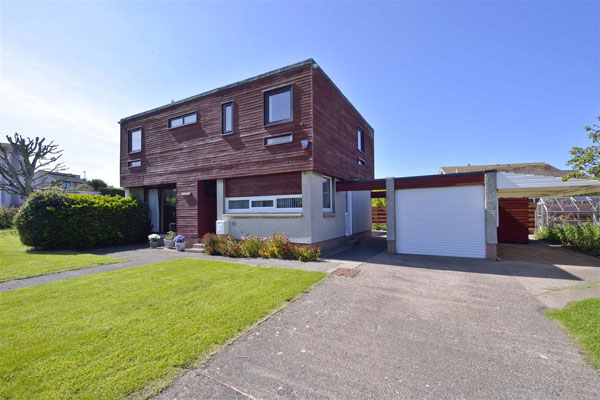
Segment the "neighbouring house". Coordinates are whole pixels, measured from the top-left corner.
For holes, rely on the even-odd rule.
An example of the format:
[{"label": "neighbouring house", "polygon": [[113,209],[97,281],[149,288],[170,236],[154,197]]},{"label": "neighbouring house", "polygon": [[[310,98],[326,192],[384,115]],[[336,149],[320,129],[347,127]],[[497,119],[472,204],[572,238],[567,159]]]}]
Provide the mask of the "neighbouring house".
[{"label": "neighbouring house", "polygon": [[438,174],[447,174],[460,173],[479,172],[489,170],[494,170],[501,172],[524,174],[547,176],[562,177],[573,171],[567,170],[561,170],[545,162],[535,162],[531,163],[496,164],[486,165],[479,165],[453,166],[441,167]]},{"label": "neighbouring house", "polygon": [[[1,189],[0,190],[0,206],[15,207],[20,207],[23,203],[23,199],[18,195],[9,193]],[[7,150],[9,156],[9,160],[13,166],[18,167],[17,157],[11,152],[11,148],[10,144],[6,143],[0,143],[1,147]],[[6,179],[0,175],[0,183],[7,183]],[[0,163],[3,163],[3,160],[0,160]]]},{"label": "neighbouring house", "polygon": [[176,227],[177,232],[189,237],[188,245],[197,241],[207,232],[215,232],[217,220],[220,232],[239,238],[247,234],[264,237],[283,232],[292,242],[332,247],[343,243],[347,236],[369,236],[371,229],[371,191],[343,192],[335,189],[339,180],[374,179],[374,130],[313,59],[298,63],[121,119],[120,124],[120,177],[127,194],[144,200],[149,206],[152,231],[162,233]]},{"label": "neighbouring house", "polygon": [[34,182],[35,186],[41,189],[45,187],[58,187],[67,191],[80,185],[86,183],[86,181],[80,178],[80,175],[58,172],[36,171],[34,178]]}]

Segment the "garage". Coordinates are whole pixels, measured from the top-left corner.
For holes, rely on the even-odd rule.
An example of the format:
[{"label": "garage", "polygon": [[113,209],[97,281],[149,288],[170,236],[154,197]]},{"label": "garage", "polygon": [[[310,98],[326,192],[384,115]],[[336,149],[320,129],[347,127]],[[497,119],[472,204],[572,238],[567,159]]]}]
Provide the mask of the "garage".
[{"label": "garage", "polygon": [[473,185],[471,186],[457,186],[396,190],[395,194],[396,218],[396,253],[479,258],[485,258],[486,254],[485,225],[485,194],[483,185]]}]

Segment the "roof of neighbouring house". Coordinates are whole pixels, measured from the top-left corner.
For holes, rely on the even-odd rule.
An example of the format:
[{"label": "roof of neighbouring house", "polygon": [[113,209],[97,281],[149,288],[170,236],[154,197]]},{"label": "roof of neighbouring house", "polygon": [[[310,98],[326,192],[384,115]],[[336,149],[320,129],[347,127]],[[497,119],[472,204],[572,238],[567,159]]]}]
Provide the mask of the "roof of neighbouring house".
[{"label": "roof of neighbouring house", "polygon": [[536,175],[562,177],[570,173],[570,170],[561,170],[545,162],[535,162],[531,163],[496,164],[486,165],[449,166],[441,167],[438,174],[448,174],[494,170],[501,172]]}]

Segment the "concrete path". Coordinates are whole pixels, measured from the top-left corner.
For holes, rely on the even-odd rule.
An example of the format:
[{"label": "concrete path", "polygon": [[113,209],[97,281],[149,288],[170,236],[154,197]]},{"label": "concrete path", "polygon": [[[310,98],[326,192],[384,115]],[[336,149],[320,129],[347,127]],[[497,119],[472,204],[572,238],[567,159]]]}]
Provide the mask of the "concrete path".
[{"label": "concrete path", "polygon": [[151,249],[146,245],[141,246],[129,246],[98,250],[90,252],[95,254],[119,258],[128,261],[112,264],[95,266],[55,273],[3,282],[0,282],[0,292],[19,289],[98,273],[134,267],[181,258],[189,258],[213,260],[261,266],[288,268],[326,272],[331,271],[344,264],[345,260],[325,259],[315,262],[304,262],[289,260],[267,259],[236,259],[218,256],[212,256],[201,253],[179,252],[162,248],[156,249]]},{"label": "concrete path", "polygon": [[[363,263],[352,259],[364,249],[353,249],[339,256],[347,262],[354,262],[361,271],[355,278],[332,277],[212,357],[205,365],[188,371],[173,385],[158,395],[157,399],[246,399],[250,398],[355,399],[482,399],[597,399],[600,392],[600,376],[586,362],[566,334],[540,312],[550,304],[561,305],[556,293],[568,293],[571,289],[551,290],[544,296],[544,288],[585,285],[600,279],[600,266],[597,259],[560,249],[506,246],[501,249],[502,262],[451,258],[390,255],[380,252]],[[551,260],[570,261],[570,264],[554,264]],[[584,294],[587,289],[573,291]]]}]

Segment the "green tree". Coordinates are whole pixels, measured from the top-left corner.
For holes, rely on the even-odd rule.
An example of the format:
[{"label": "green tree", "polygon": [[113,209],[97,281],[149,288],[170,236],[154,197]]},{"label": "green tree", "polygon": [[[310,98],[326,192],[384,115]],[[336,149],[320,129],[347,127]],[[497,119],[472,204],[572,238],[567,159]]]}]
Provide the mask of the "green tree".
[{"label": "green tree", "polygon": [[[594,124],[591,126],[585,126],[584,129],[588,132],[588,137],[592,140],[592,144],[586,148],[574,147],[569,151],[572,157],[567,163],[574,171],[562,178],[564,182],[572,178],[586,178],[590,177],[593,179],[600,180],[600,125]],[[600,122],[600,117],[597,118]]]},{"label": "green tree", "polygon": [[88,184],[94,188],[94,190],[98,191],[99,188],[104,187],[108,187],[107,183],[105,182],[101,179],[96,178],[89,181]]}]

